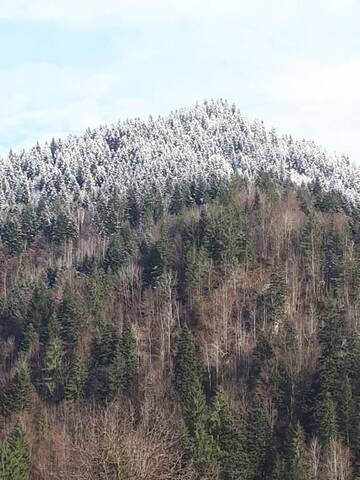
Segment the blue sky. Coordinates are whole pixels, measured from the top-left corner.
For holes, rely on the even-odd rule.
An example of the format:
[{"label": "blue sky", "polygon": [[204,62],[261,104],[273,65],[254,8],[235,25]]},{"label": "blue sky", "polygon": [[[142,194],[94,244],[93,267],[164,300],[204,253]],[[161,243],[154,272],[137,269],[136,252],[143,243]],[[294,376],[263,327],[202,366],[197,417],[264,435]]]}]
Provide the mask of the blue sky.
[{"label": "blue sky", "polygon": [[51,137],[83,132],[87,127],[135,116],[145,117],[165,113],[177,107],[191,105],[206,98],[223,97],[234,103],[250,118],[261,118],[280,131],[315,140],[331,150],[348,153],[354,161],[360,162],[360,0],[220,0],[0,0],[0,153],[6,153],[10,147],[17,149]]}]

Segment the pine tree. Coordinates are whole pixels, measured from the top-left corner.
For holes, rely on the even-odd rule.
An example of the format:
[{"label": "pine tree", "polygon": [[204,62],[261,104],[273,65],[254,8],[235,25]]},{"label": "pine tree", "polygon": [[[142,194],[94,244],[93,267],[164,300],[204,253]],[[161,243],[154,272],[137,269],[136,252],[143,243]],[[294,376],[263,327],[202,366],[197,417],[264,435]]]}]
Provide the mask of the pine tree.
[{"label": "pine tree", "polygon": [[105,256],[104,261],[104,266],[106,271],[116,272],[120,268],[127,263],[130,257],[133,252],[133,241],[131,232],[129,228],[124,225],[120,230],[118,234],[112,236],[109,243]]},{"label": "pine tree", "polygon": [[199,374],[199,366],[191,333],[187,329],[183,329],[178,342],[178,348],[175,363],[175,383],[181,403],[185,426],[184,441],[185,447],[192,460],[196,473],[196,479],[206,479],[210,480],[216,478],[218,470],[217,448],[215,441],[209,432],[209,414],[204,393]]},{"label": "pine tree", "polygon": [[337,436],[337,429],[336,412],[335,405],[330,393],[326,392],[324,397],[320,405],[319,432],[320,439],[323,447],[326,449],[330,445],[332,441],[336,440]]},{"label": "pine tree", "polygon": [[27,205],[21,212],[20,218],[21,226],[21,230],[28,245],[30,245],[34,240],[39,228],[37,214],[36,216],[36,211],[33,206]]},{"label": "pine tree", "polygon": [[87,381],[87,392],[100,402],[106,402],[110,396],[109,372],[117,350],[116,346],[119,340],[112,326],[108,321],[103,324],[100,324],[93,339],[91,354],[91,364]]},{"label": "pine tree", "polygon": [[49,321],[49,329],[47,343],[44,345],[42,357],[42,367],[40,384],[43,395],[49,400],[56,402],[61,401],[63,396],[64,366],[64,350],[60,335],[60,329],[57,318],[53,315]]},{"label": "pine tree", "polygon": [[143,276],[142,274],[143,282],[145,287],[156,287],[157,284],[162,274],[164,273],[166,266],[165,260],[158,245],[154,243],[149,249],[144,257],[143,262]]},{"label": "pine tree", "polygon": [[269,290],[267,298],[268,308],[268,316],[271,324],[280,323],[282,322],[284,314],[284,309],[286,298],[287,289],[285,269],[284,265],[280,262],[271,276]]},{"label": "pine tree", "polygon": [[272,433],[267,413],[264,406],[263,401],[260,396],[256,394],[250,405],[246,426],[247,453],[250,464],[250,473],[249,478],[252,480],[267,478],[271,472],[272,450]]},{"label": "pine tree", "polygon": [[64,289],[62,301],[59,310],[59,320],[62,339],[67,348],[72,349],[75,347],[80,335],[82,327],[82,314],[80,310],[78,298],[74,294],[71,284],[67,282]]},{"label": "pine tree", "polygon": [[49,335],[48,329],[50,324],[49,320],[51,317],[53,310],[48,290],[43,282],[39,281],[34,287],[27,311],[27,321],[33,325],[35,331],[39,332],[39,338],[41,345],[47,342]]},{"label": "pine tree", "polygon": [[28,447],[25,438],[24,433],[19,423],[17,423],[6,439],[0,445],[0,476],[1,480],[29,480],[30,476],[30,467]]},{"label": "pine tree", "polygon": [[290,442],[289,446],[286,479],[291,480],[311,480],[313,479],[312,475],[311,462],[310,456],[306,446],[305,435],[302,427],[298,421],[292,429]]},{"label": "pine tree", "polygon": [[122,396],[126,388],[128,379],[126,373],[126,362],[125,358],[123,344],[120,338],[117,344],[115,354],[113,359],[107,370],[108,392],[108,398],[111,400],[118,398]]},{"label": "pine tree", "polygon": [[313,295],[315,295],[317,289],[316,282],[321,260],[322,234],[321,226],[314,216],[310,216],[307,220],[303,229],[301,241],[301,252],[303,263],[307,277],[311,282]]},{"label": "pine tree", "polygon": [[273,356],[273,349],[271,344],[268,339],[263,332],[259,331],[257,338],[257,342],[254,348],[252,356],[252,363],[249,380],[251,385],[254,386],[260,377],[263,368],[267,363]]},{"label": "pine tree", "polygon": [[182,211],[184,206],[184,202],[183,195],[180,189],[179,185],[176,185],[174,189],[173,193],[171,197],[169,209],[169,213],[172,215],[179,215]]},{"label": "pine tree", "polygon": [[329,392],[332,396],[334,401],[338,401],[341,394],[342,381],[345,370],[346,349],[345,336],[344,314],[339,308],[335,300],[330,298],[323,307],[322,311],[319,335],[319,341],[321,349],[320,362],[320,376],[321,388],[323,392]]},{"label": "pine tree", "polygon": [[23,233],[21,227],[20,221],[16,212],[12,212],[8,217],[2,226],[0,233],[0,239],[4,244],[6,248],[8,255],[13,256],[17,256],[23,251],[25,238]]},{"label": "pine tree", "polygon": [[65,398],[69,401],[74,403],[78,403],[84,398],[87,373],[86,369],[86,365],[84,361],[79,354],[76,354],[71,363],[69,375],[66,383],[65,390]]},{"label": "pine tree", "polygon": [[229,480],[240,480],[248,478],[249,470],[249,461],[246,450],[246,440],[245,433],[240,423],[235,417],[231,410],[222,388],[218,388],[211,405],[210,416],[210,432],[217,444],[221,478]]},{"label": "pine tree", "polygon": [[126,321],[123,328],[120,345],[123,355],[125,364],[124,381],[124,389],[127,390],[131,385],[133,381],[137,371],[137,361],[136,346],[136,342],[130,322]]},{"label": "pine tree", "polygon": [[8,416],[15,413],[19,413],[30,408],[32,403],[32,398],[33,388],[28,367],[25,363],[20,365],[16,371],[14,376],[9,383],[0,394],[1,411],[3,415]]}]

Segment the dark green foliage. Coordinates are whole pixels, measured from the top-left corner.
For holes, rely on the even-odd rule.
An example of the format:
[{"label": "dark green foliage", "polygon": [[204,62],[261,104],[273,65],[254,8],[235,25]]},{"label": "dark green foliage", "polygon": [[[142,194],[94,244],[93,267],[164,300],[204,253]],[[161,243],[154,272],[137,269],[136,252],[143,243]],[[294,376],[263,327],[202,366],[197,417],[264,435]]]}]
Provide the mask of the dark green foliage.
[{"label": "dark green foliage", "polygon": [[33,389],[31,380],[29,370],[26,364],[22,364],[16,371],[15,374],[0,394],[0,413],[5,416],[8,416],[19,413],[30,408],[32,403],[32,399]]},{"label": "dark green foliage", "polygon": [[283,318],[284,312],[284,308],[286,297],[287,287],[286,282],[286,278],[285,267],[280,261],[271,276],[271,277],[269,290],[267,294],[267,308],[268,318],[271,323],[277,322],[281,322]]},{"label": "dark green foliage", "polygon": [[316,275],[320,264],[322,251],[321,252],[322,242],[322,229],[315,217],[312,216],[307,219],[302,232],[301,243],[301,252],[304,265],[308,277],[313,283],[316,279]]},{"label": "dark green foliage", "polygon": [[205,248],[201,247],[198,249],[193,243],[187,251],[185,262],[185,275],[186,287],[188,295],[192,294],[195,295],[197,291],[199,296],[205,291],[209,285],[212,271],[212,263]]},{"label": "dark green foliage", "polygon": [[53,314],[49,321],[49,325],[46,342],[43,347],[42,356],[42,365],[40,381],[40,390],[45,399],[55,402],[62,400],[64,392],[64,369],[65,355],[64,346],[60,334],[60,327],[56,316]]},{"label": "dark green foliage", "polygon": [[313,472],[310,454],[307,448],[304,430],[298,421],[291,429],[290,434],[290,440],[287,455],[286,474],[284,471],[284,479],[293,480],[313,480]]},{"label": "dark green foliage", "polygon": [[19,255],[23,251],[24,247],[25,237],[21,227],[21,224],[17,217],[16,213],[11,213],[8,217],[5,222],[1,227],[0,232],[0,237],[7,250],[8,255],[13,256]]},{"label": "dark green foliage", "polygon": [[250,377],[250,382],[252,386],[257,382],[261,374],[263,368],[266,364],[273,356],[273,350],[269,340],[264,333],[260,331],[257,337],[257,341],[255,347],[253,351],[252,361],[252,365]]},{"label": "dark green foliage", "polygon": [[61,337],[65,346],[69,349],[73,349],[77,344],[83,325],[82,313],[80,308],[78,296],[74,293],[72,285],[68,282],[67,282],[64,289],[62,301],[60,305],[58,317],[60,326]]},{"label": "dark green foliage", "polygon": [[342,238],[338,231],[335,228],[333,224],[331,224],[329,229],[326,233],[324,238],[323,253],[323,272],[326,289],[334,295],[337,291],[339,284],[341,273],[341,268],[340,268],[342,260],[343,245]]},{"label": "dark green foliage", "polygon": [[211,404],[210,419],[210,431],[218,447],[218,456],[220,468],[220,477],[228,480],[240,480],[248,478],[250,469],[244,425],[241,425],[231,410],[223,389],[219,388]]},{"label": "dark green foliage", "polygon": [[321,387],[323,392],[329,392],[332,396],[334,400],[338,400],[341,390],[342,380],[344,376],[345,360],[346,351],[345,334],[344,312],[340,310],[336,302],[330,298],[323,307],[320,319],[320,323],[319,340],[321,348],[320,365],[320,375]]},{"label": "dark green foliage", "polygon": [[143,215],[143,208],[139,200],[139,196],[134,190],[129,190],[127,196],[127,201],[125,209],[125,215],[130,224],[134,228],[138,228],[142,219]]},{"label": "dark green foliage", "polygon": [[96,221],[99,230],[106,235],[109,236],[116,234],[120,231],[122,225],[125,219],[125,211],[124,202],[122,198],[116,192],[107,199],[100,197],[97,202]]},{"label": "dark green foliage", "polygon": [[273,442],[271,429],[268,415],[265,409],[264,402],[257,394],[253,399],[250,406],[247,421],[246,432],[247,452],[250,464],[250,474],[248,478],[252,480],[265,479],[271,470],[273,458],[272,457],[272,448]]},{"label": "dark green foliage", "polygon": [[190,456],[196,472],[196,479],[215,479],[218,471],[218,454],[215,440],[211,435],[209,431],[209,413],[203,388],[200,380],[198,363],[191,333],[186,328],[182,330],[178,343],[178,347],[175,364],[175,382],[178,394],[180,398],[183,414],[185,426],[184,437],[184,442],[186,450]]},{"label": "dark green foliage", "polygon": [[65,398],[69,401],[74,403],[78,403],[84,398],[86,381],[87,376],[86,365],[84,361],[78,353],[71,361],[70,371],[67,380],[65,388]]},{"label": "dark green foliage", "polygon": [[36,212],[34,208],[30,206],[26,206],[21,212],[20,217],[21,227],[25,240],[29,246],[34,240],[37,233],[39,229],[38,220]]},{"label": "dark green foliage", "polygon": [[110,270],[113,272],[115,272],[121,267],[127,263],[133,252],[133,240],[132,235],[130,230],[126,225],[120,229],[119,233],[111,237],[105,256],[104,261],[104,267],[106,271]]},{"label": "dark green foliage", "polygon": [[133,333],[131,325],[127,320],[124,325],[121,338],[121,349],[123,354],[124,360],[125,369],[124,376],[124,390],[127,390],[131,385],[132,381],[133,381],[137,371],[137,361],[136,340]]},{"label": "dark green foliage", "polygon": [[148,286],[156,287],[157,284],[160,278],[165,271],[166,267],[166,259],[160,244],[158,243],[150,246],[145,253],[143,259],[143,276],[142,274],[143,282],[145,287],[150,287]]},{"label": "dark green foliage", "polygon": [[326,392],[321,402],[320,407],[319,430],[319,434],[322,445],[325,448],[329,447],[330,443],[336,439],[338,434],[335,405],[330,393]]},{"label": "dark green foliage", "polygon": [[44,228],[44,234],[48,241],[57,245],[61,245],[65,242],[76,238],[78,233],[76,224],[70,213],[61,209],[60,209],[49,221]]},{"label": "dark green foliage", "polygon": [[175,362],[175,382],[178,393],[184,405],[186,405],[189,397],[190,397],[190,391],[194,383],[200,383],[199,376],[200,370],[194,343],[191,332],[186,327],[182,329],[179,339],[177,342],[177,352]]},{"label": "dark green foliage", "polygon": [[91,363],[87,383],[87,392],[97,400],[101,402],[105,402],[118,394],[122,390],[125,377],[125,373],[123,369],[125,365],[125,359],[121,343],[121,339],[119,339],[113,327],[108,321],[103,324],[100,324],[93,340],[91,355]]},{"label": "dark green foliage", "polygon": [[169,213],[172,215],[179,215],[182,211],[184,207],[184,200],[183,195],[178,185],[176,185],[173,193],[171,197],[169,208]]},{"label": "dark green foliage", "polygon": [[290,320],[286,319],[280,328],[275,342],[276,354],[278,358],[277,364],[272,377],[274,389],[274,397],[279,412],[285,425],[292,421],[295,414],[297,395],[298,397],[300,364],[299,359],[299,345],[298,334],[294,325]]},{"label": "dark green foliage", "polygon": [[241,245],[241,237],[242,233],[237,212],[235,208],[231,204],[225,207],[219,207],[211,211],[208,216],[204,236],[204,243],[210,257],[216,266],[225,270],[227,266],[233,266],[237,264],[243,252],[243,245]]},{"label": "dark green foliage", "polygon": [[19,423],[17,423],[6,439],[0,445],[0,476],[1,480],[29,480],[30,476],[30,467],[28,447],[25,438],[24,433]]},{"label": "dark green foliage", "polygon": [[39,339],[42,346],[48,341],[49,335],[50,319],[53,313],[53,306],[49,296],[49,292],[45,285],[41,280],[34,287],[27,311],[27,322],[32,325],[35,331],[39,333]]}]

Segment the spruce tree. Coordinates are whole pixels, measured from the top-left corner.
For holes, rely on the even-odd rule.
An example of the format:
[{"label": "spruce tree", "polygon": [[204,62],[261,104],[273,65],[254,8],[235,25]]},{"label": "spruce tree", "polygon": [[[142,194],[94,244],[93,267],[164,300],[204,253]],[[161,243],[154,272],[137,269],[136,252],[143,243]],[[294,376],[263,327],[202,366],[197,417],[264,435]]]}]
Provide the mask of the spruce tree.
[{"label": "spruce tree", "polygon": [[84,361],[79,354],[76,354],[71,363],[69,375],[66,383],[65,390],[65,398],[69,401],[74,403],[78,403],[84,398],[86,381],[87,373],[86,369],[86,365]]},{"label": "spruce tree", "polygon": [[260,396],[257,393],[252,400],[250,406],[246,426],[247,453],[250,464],[250,472],[249,479],[254,480],[266,478],[271,473],[272,453],[272,433],[268,415],[265,409],[264,403]]},{"label": "spruce tree", "polygon": [[281,323],[283,319],[284,315],[284,310],[287,290],[285,268],[284,264],[280,261],[273,273],[272,273],[270,281],[270,285],[267,297],[267,304],[268,318],[271,324],[277,323]]},{"label": "spruce tree", "polygon": [[244,428],[236,418],[231,410],[223,389],[219,387],[213,400],[211,405],[210,416],[210,432],[217,444],[221,478],[229,480],[240,480],[248,478],[250,466],[249,465],[249,460],[246,449],[246,438]]},{"label": "spruce tree", "polygon": [[323,448],[328,448],[332,441],[336,440],[338,432],[336,416],[336,412],[335,405],[330,393],[326,392],[321,402],[320,406],[319,429],[319,434],[320,438]]},{"label": "spruce tree", "polygon": [[3,390],[0,395],[1,411],[4,416],[8,416],[15,413],[19,413],[30,408],[32,403],[33,388],[28,367],[24,362],[16,371],[14,376],[9,383]]},{"label": "spruce tree", "polygon": [[298,421],[292,428],[290,434],[291,434],[289,447],[288,448],[288,457],[286,475],[286,479],[291,480],[312,480],[311,458],[307,449],[306,444],[305,435],[302,427]]},{"label": "spruce tree", "polygon": [[119,230],[119,232],[113,235],[110,239],[109,244],[107,248],[104,260],[104,267],[106,271],[111,271],[114,273],[119,270],[122,266],[126,264],[130,258],[133,252],[134,247],[134,243],[131,231],[128,225],[123,225]]},{"label": "spruce tree", "polygon": [[78,297],[74,294],[73,288],[69,282],[67,282],[64,289],[62,301],[59,310],[59,321],[62,340],[68,349],[73,349],[76,345],[80,335],[82,326],[82,313],[80,309]]},{"label": "spruce tree", "polygon": [[19,423],[17,423],[6,439],[0,444],[0,476],[1,480],[29,480],[30,476],[30,465],[28,448],[24,433]]},{"label": "spruce tree", "polygon": [[125,367],[124,378],[124,388],[125,390],[129,389],[137,371],[137,361],[136,342],[130,322],[126,321],[124,325],[121,338],[120,347],[123,353]]},{"label": "spruce tree", "polygon": [[187,329],[183,329],[178,342],[178,348],[175,363],[175,384],[181,403],[185,427],[185,432],[183,436],[185,440],[184,444],[188,454],[191,456],[192,462],[196,472],[196,479],[206,479],[210,480],[217,477],[218,469],[218,456],[216,443],[209,431],[209,413],[204,392],[200,378],[198,361],[196,357],[195,347],[191,333]]},{"label": "spruce tree", "polygon": [[64,353],[63,343],[60,336],[60,329],[57,318],[54,314],[49,320],[49,327],[48,338],[43,350],[42,359],[42,367],[40,384],[43,395],[49,400],[57,402],[63,399],[64,366]]}]

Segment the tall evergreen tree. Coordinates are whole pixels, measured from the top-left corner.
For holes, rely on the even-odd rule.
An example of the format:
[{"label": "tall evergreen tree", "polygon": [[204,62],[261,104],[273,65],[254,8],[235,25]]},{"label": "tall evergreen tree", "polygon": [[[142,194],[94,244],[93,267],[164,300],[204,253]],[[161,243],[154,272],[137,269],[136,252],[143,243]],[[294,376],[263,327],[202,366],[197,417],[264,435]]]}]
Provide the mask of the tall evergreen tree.
[{"label": "tall evergreen tree", "polygon": [[272,470],[272,465],[273,461],[272,454],[272,432],[267,413],[265,409],[263,401],[260,396],[256,394],[251,402],[248,414],[246,430],[247,448],[247,453],[250,463],[250,472],[249,479],[253,480],[264,479],[268,478]]},{"label": "tall evergreen tree", "polygon": [[71,349],[75,347],[80,335],[83,322],[82,319],[82,313],[80,309],[79,301],[78,297],[74,294],[73,288],[69,282],[67,282],[64,289],[62,301],[59,310],[59,320],[61,336],[63,341],[67,348]]},{"label": "tall evergreen tree", "polygon": [[30,480],[30,470],[29,453],[27,443],[25,439],[24,433],[19,423],[17,423],[6,439],[0,445],[0,478],[3,480]]},{"label": "tall evergreen tree", "polygon": [[79,354],[76,354],[74,358],[72,358],[70,369],[65,388],[65,398],[69,401],[74,403],[78,403],[84,398],[87,373],[86,369],[86,365],[84,361]]},{"label": "tall evergreen tree", "polygon": [[250,468],[248,455],[246,448],[247,447],[244,427],[235,417],[230,407],[222,388],[218,388],[211,405],[210,418],[210,432],[217,444],[220,469],[220,477],[227,480],[242,480],[248,478]]}]

